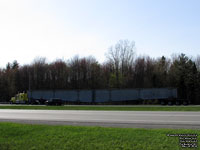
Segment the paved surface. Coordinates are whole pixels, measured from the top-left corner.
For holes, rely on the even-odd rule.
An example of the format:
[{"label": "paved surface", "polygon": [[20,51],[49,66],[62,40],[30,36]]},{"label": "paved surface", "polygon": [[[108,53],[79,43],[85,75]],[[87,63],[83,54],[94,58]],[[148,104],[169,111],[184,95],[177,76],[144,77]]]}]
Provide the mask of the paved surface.
[{"label": "paved surface", "polygon": [[55,125],[59,124],[64,125],[75,125],[98,126],[121,127],[138,128],[181,128],[196,129],[200,129],[200,112],[175,112],[153,111],[88,111],[66,110],[26,110],[4,109],[0,109],[0,121],[15,122],[25,123],[38,124],[50,124]]}]

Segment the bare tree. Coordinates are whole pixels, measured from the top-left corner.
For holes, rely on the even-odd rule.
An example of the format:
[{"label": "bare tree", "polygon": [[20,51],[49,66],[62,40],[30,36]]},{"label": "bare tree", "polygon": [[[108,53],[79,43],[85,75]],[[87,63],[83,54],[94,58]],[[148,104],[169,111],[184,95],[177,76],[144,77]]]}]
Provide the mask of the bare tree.
[{"label": "bare tree", "polygon": [[121,72],[122,77],[128,70],[128,68],[132,66],[134,60],[134,56],[135,52],[134,53],[135,47],[135,42],[133,41],[124,40],[120,40],[115,46],[111,46],[107,54],[106,52],[106,56],[108,60],[111,64],[113,64],[116,74],[117,83],[119,88],[119,76]]},{"label": "bare tree", "polygon": [[145,57],[143,56],[144,57],[139,57],[135,60],[134,75],[133,77],[134,79],[135,84],[134,84],[136,88],[143,88],[144,86],[144,79],[145,75],[146,65]]},{"label": "bare tree", "polygon": [[32,82],[32,87],[35,89],[42,89],[46,88],[43,86],[45,86],[44,82],[45,72],[47,67],[46,58],[44,57],[38,57],[36,58],[35,58],[31,65],[31,66],[33,69],[32,80],[31,78]]},{"label": "bare tree", "polygon": [[195,63],[198,71],[200,71],[200,56],[199,54],[196,58]]}]

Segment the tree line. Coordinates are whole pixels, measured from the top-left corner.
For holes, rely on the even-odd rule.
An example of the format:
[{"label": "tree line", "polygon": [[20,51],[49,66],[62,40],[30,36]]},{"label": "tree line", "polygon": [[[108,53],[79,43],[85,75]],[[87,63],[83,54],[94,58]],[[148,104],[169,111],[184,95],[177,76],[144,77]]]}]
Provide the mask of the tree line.
[{"label": "tree line", "polygon": [[46,59],[41,57],[36,59],[30,64],[20,66],[16,60],[11,63],[8,63],[5,68],[0,68],[0,101],[9,101],[11,97],[15,95],[16,93],[30,90],[34,90],[79,89],[99,89],[122,88],[150,88],[173,87],[178,88],[178,95],[180,99],[188,99],[194,104],[200,104],[200,56],[197,56],[195,61],[184,54],[175,55],[171,58],[167,58],[163,56],[155,59],[148,56],[136,56],[135,51],[135,43],[127,40],[120,40],[117,44],[109,48],[108,52],[106,54],[106,61],[100,64],[94,57],[81,57],[76,56],[66,61],[60,59],[50,63],[47,63]]}]

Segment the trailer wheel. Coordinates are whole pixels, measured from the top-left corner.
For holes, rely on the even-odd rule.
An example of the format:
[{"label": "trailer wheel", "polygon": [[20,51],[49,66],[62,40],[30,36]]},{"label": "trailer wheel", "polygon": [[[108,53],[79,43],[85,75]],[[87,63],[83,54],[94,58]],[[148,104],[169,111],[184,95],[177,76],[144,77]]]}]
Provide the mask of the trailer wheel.
[{"label": "trailer wheel", "polygon": [[168,105],[172,105],[172,102],[170,101],[168,101]]},{"label": "trailer wheel", "polygon": [[161,101],[161,105],[165,105],[166,104],[165,101]]},{"label": "trailer wheel", "polygon": [[180,105],[180,101],[176,101],[176,105]]},{"label": "trailer wheel", "polygon": [[183,105],[188,105],[188,102],[187,101],[183,101]]}]

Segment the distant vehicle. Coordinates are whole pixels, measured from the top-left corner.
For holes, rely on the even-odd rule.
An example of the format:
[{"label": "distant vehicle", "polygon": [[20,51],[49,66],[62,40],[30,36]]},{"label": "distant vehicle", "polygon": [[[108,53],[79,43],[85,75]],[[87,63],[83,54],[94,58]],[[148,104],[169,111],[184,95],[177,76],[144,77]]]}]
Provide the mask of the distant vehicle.
[{"label": "distant vehicle", "polygon": [[10,103],[13,104],[28,104],[28,97],[27,93],[22,92],[24,93],[19,93],[15,95],[15,96],[11,98]]},{"label": "distant vehicle", "polygon": [[33,99],[29,98],[29,104],[38,105],[44,105],[47,100],[45,99],[40,99],[42,98],[38,99]]},{"label": "distant vehicle", "polygon": [[57,98],[53,98],[49,100],[48,100],[45,102],[47,106],[48,105],[58,105],[56,106],[60,105],[63,105],[63,101],[61,99]]},{"label": "distant vehicle", "polygon": [[30,99],[29,102],[29,104],[36,105],[37,105],[41,104],[39,100],[35,99]]}]

